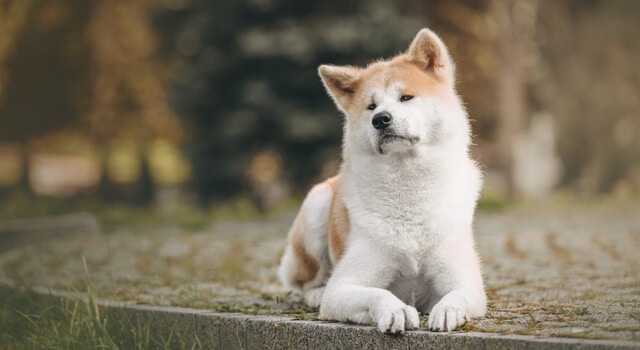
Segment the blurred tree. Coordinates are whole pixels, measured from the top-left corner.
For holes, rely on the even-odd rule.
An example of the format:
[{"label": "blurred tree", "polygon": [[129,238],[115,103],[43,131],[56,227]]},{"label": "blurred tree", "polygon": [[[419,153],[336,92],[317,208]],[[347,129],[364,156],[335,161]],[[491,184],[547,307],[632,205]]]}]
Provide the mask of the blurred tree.
[{"label": "blurred tree", "polygon": [[483,164],[492,170],[502,175],[504,191],[509,195],[516,195],[519,191],[514,182],[514,144],[524,130],[530,114],[529,97],[532,71],[540,61],[536,39],[537,9],[540,1],[532,0],[465,0],[443,1],[434,2],[435,14],[435,25],[449,45],[458,65],[459,91],[469,106],[474,132],[479,137],[477,151]]},{"label": "blurred tree", "polygon": [[[157,40],[149,19],[149,10],[161,1],[143,0],[122,1],[118,0],[87,1],[83,0],[51,0],[43,2],[0,0],[0,117],[3,126],[0,130],[0,141],[17,141],[26,145],[27,141],[63,130],[81,130],[104,150],[113,138],[137,139],[140,157],[145,157],[146,148],[152,139],[161,138],[179,141],[184,135],[182,124],[168,107],[165,88],[168,70],[156,56]],[[140,163],[143,167],[139,184],[125,191],[147,203],[152,197],[152,182],[145,158]],[[114,194],[114,187],[109,185],[107,176],[103,176],[106,193]],[[25,167],[29,155],[25,145]],[[26,169],[23,177],[29,177]]]},{"label": "blurred tree", "polygon": [[324,92],[316,72],[320,63],[349,64],[366,64],[372,58],[392,55],[403,49],[419,29],[427,24],[413,13],[402,13],[402,9],[387,1],[342,1],[304,2],[292,0],[249,0],[229,2],[175,1],[164,11],[157,12],[158,27],[168,39],[164,50],[177,52],[174,86],[170,97],[172,105],[190,124],[193,140],[190,154],[193,164],[195,188],[204,203],[251,191],[247,174],[253,157],[265,151],[271,151],[281,155],[285,179],[296,187],[307,187],[310,181],[317,181],[323,165],[339,156],[341,119]]},{"label": "blurred tree", "polygon": [[96,2],[89,27],[88,34],[92,59],[92,90],[90,106],[87,119],[91,134],[103,150],[103,159],[106,159],[109,140],[116,138],[134,139],[138,141],[138,151],[142,168],[136,186],[119,186],[111,183],[107,166],[102,177],[101,192],[105,198],[112,198],[115,194],[137,204],[147,204],[154,198],[153,185],[146,152],[151,141],[156,138],[165,138],[177,141],[182,138],[184,133],[182,125],[169,108],[165,89],[168,70],[158,58],[156,53],[158,39],[151,27],[149,11],[161,1],[150,0],[101,0]]},{"label": "blurred tree", "polygon": [[458,65],[459,91],[467,103],[478,139],[476,149],[480,159],[490,172],[496,171],[504,177],[506,192],[512,195],[522,194],[516,185],[514,167],[517,162],[536,162],[528,159],[516,159],[513,154],[518,142],[531,127],[532,117],[540,113],[550,115],[557,142],[555,148],[562,162],[560,185],[581,193],[603,193],[622,186],[640,191],[640,181],[640,112],[640,72],[636,64],[640,59],[640,44],[637,21],[640,16],[640,2],[627,1],[617,2],[602,0],[583,1],[501,0],[437,0],[425,5],[433,9],[433,25],[448,44]]},{"label": "blurred tree", "polygon": [[26,21],[27,15],[32,4],[32,0],[0,0],[0,106],[2,105],[4,89],[9,80],[8,71],[5,66],[9,57],[13,52],[17,41]]},{"label": "blurred tree", "polygon": [[[9,72],[6,65],[14,50],[26,21],[28,13],[32,5],[32,0],[0,0],[0,111],[2,108],[6,87],[9,82]],[[23,169],[21,177],[17,187],[21,188],[28,192],[28,172],[23,170],[26,169],[27,159],[26,150],[20,149],[21,164]],[[8,120],[4,123],[8,124]]]},{"label": "blurred tree", "polygon": [[[154,137],[177,139],[184,135],[181,124],[168,107],[164,86],[168,71],[156,56],[156,38],[148,17],[149,9],[161,1],[141,0],[132,1],[116,0],[103,0],[92,2],[81,0],[55,0],[34,3],[30,0],[10,1],[0,0],[0,102],[0,117],[11,122],[11,128],[0,128],[0,140],[23,140],[72,125],[88,126],[93,136],[101,142],[114,137],[127,137],[147,140]],[[11,81],[7,78],[11,72]]]},{"label": "blurred tree", "polygon": [[0,0],[0,122],[4,126],[0,128],[0,141],[18,142],[22,144],[23,171],[18,188],[25,192],[30,193],[27,140],[39,136],[79,120],[87,95],[84,83],[88,80],[88,58],[82,35],[83,28],[86,24],[91,4],[83,0],[35,2],[31,0]]},{"label": "blurred tree", "polygon": [[[10,75],[10,79],[0,82],[1,90],[0,118],[7,127],[0,128],[0,140],[21,142],[78,121],[87,102],[88,62],[88,54],[83,34],[91,7],[91,2],[80,0],[35,2],[29,7],[30,1],[19,1],[9,1],[8,11],[2,15],[8,21],[0,20],[0,42],[4,42],[0,51],[0,71],[5,68],[4,78]],[[5,4],[0,3],[2,10]],[[4,33],[4,26],[8,31]]]},{"label": "blurred tree", "polygon": [[91,100],[88,115],[88,120],[91,132],[100,143],[104,143],[107,139],[118,137],[139,139],[143,144],[153,138],[160,137],[172,139],[178,139],[183,136],[183,127],[168,107],[164,86],[168,71],[156,56],[157,38],[152,29],[148,13],[151,8],[161,1],[143,0],[100,0],[95,3],[87,33],[91,52]]},{"label": "blurred tree", "polygon": [[564,164],[564,176],[562,184],[580,193],[604,193],[615,189],[640,193],[640,98],[640,68],[640,45],[639,34],[640,1],[612,1],[600,0],[584,1],[572,0],[559,2],[547,1],[540,9],[540,47],[544,58],[542,76],[536,88],[538,102],[553,113],[559,126],[558,148]]},{"label": "blurred tree", "polygon": [[528,105],[531,70],[537,65],[538,49],[535,40],[538,8],[539,2],[534,0],[491,0],[489,4],[489,16],[488,21],[494,23],[496,31],[492,38],[496,43],[496,50],[499,57],[500,66],[497,72],[497,111],[498,122],[496,134],[498,152],[497,157],[497,168],[505,176],[507,193],[512,196],[522,190],[515,186],[514,171],[514,152],[516,140],[521,137],[532,112]]}]

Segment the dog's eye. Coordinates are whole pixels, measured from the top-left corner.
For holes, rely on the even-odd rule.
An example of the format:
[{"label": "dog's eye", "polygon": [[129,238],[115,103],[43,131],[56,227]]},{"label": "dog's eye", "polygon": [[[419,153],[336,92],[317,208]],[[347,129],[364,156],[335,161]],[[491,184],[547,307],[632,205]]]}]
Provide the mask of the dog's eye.
[{"label": "dog's eye", "polygon": [[369,110],[375,110],[377,106],[376,104],[371,104],[366,108]]},{"label": "dog's eye", "polygon": [[405,102],[410,100],[414,98],[414,96],[410,95],[403,95],[400,97],[400,101],[403,102]]}]

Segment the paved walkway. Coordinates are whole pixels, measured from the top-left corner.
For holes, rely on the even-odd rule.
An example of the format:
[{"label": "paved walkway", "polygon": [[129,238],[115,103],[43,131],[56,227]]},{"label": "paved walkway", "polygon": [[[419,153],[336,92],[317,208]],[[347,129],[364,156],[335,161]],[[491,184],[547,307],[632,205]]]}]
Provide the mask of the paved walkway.
[{"label": "paved walkway", "polygon": [[[473,320],[464,331],[556,337],[625,340],[640,343],[640,204],[631,205],[591,205],[588,209],[564,208],[545,209],[521,208],[504,213],[480,213],[477,220],[476,239],[482,257],[489,301],[489,312],[485,317]],[[169,227],[143,232],[124,230],[99,234],[37,235],[37,240],[21,239],[20,244],[6,244],[0,251],[0,279],[6,283],[83,291],[88,280],[101,296],[106,299],[164,306],[178,306],[223,312],[283,316],[313,321],[317,316],[316,311],[300,306],[298,297],[286,293],[278,283],[275,273],[293,212],[277,218],[252,222],[223,222],[201,232],[191,233]]]}]

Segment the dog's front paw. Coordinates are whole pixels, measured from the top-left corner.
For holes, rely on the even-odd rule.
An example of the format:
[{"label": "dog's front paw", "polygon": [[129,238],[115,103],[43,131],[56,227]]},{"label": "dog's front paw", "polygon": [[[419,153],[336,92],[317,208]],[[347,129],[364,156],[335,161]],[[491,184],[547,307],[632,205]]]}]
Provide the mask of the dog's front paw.
[{"label": "dog's front paw", "polygon": [[463,325],[466,321],[466,306],[458,303],[443,300],[434,306],[433,310],[429,313],[428,326],[430,330],[439,332],[442,331],[448,332],[454,330],[459,326]]},{"label": "dog's front paw", "polygon": [[319,307],[324,293],[324,287],[320,287],[318,288],[310,289],[304,293],[304,299],[306,304],[311,307]]},{"label": "dog's front paw", "polygon": [[419,325],[419,314],[415,307],[409,306],[398,300],[398,301],[391,303],[385,303],[385,305],[379,309],[377,317],[377,325],[379,330],[384,333],[395,334],[401,334],[408,330],[417,329]]}]

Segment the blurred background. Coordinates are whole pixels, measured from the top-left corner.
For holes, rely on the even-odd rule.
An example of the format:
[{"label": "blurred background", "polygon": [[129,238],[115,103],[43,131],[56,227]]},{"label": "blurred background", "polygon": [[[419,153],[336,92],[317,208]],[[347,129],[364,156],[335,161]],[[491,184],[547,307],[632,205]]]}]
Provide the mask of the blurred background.
[{"label": "blurred background", "polygon": [[640,1],[575,0],[413,0],[398,2],[379,0],[353,1],[241,0],[231,1],[175,0],[0,0],[0,219],[32,214],[51,214],[71,208],[92,208],[107,204],[148,207],[164,207],[184,203],[205,208],[239,201],[261,212],[304,194],[311,184],[338,171],[342,118],[326,95],[315,71],[320,63],[361,65],[403,51],[421,27],[430,27],[443,38],[457,64],[458,90],[467,104],[474,135],[473,155],[483,164],[487,183],[482,203],[498,203],[515,199],[536,199],[556,195],[581,198],[594,196],[639,197],[640,183]]}]

